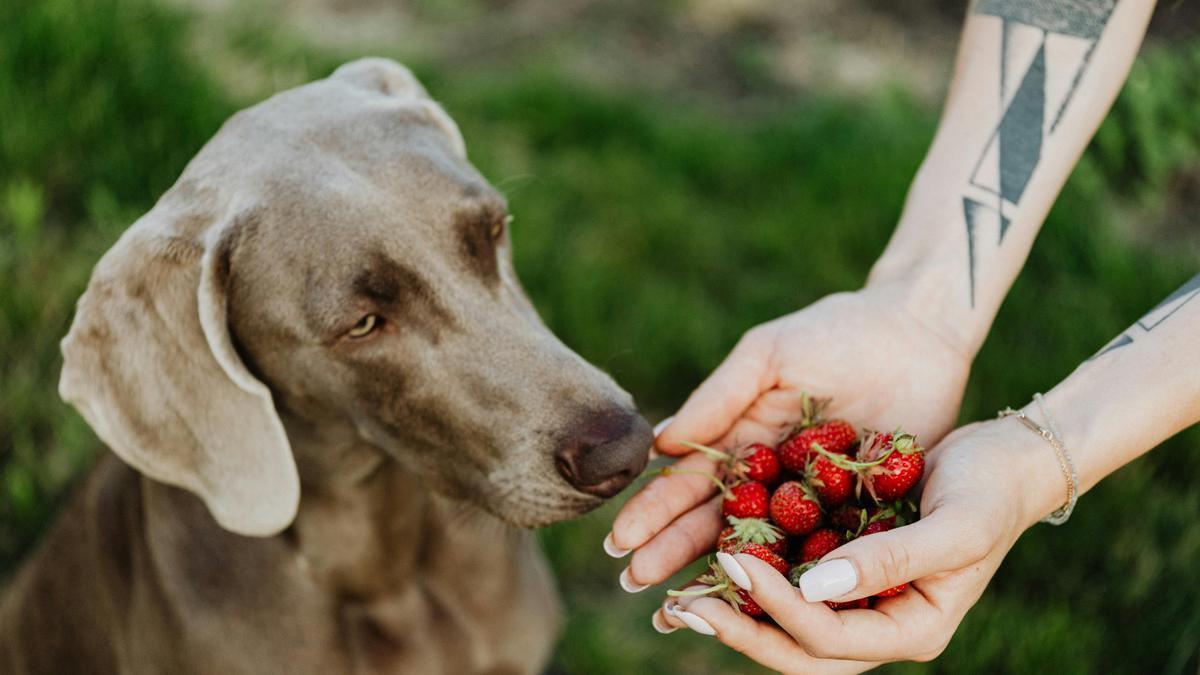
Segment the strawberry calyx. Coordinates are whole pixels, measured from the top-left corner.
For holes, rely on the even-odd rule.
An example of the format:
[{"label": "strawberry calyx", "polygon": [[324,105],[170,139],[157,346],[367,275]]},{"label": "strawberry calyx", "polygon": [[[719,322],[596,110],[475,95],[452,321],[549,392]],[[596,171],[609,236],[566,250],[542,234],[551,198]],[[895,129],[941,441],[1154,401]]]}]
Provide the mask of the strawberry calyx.
[{"label": "strawberry calyx", "polygon": [[750,543],[762,545],[774,544],[784,537],[783,532],[773,524],[762,518],[741,518],[730,515],[727,519],[735,532],[729,538],[735,538],[743,544]]},{"label": "strawberry calyx", "polygon": [[787,576],[790,584],[798,588],[800,585],[800,578],[804,573],[813,568],[818,564],[817,560],[802,563],[791,568]]},{"label": "strawberry calyx", "polygon": [[720,565],[710,560],[708,573],[696,579],[706,587],[687,590],[668,590],[667,595],[675,597],[685,597],[716,596],[730,604],[736,611],[741,612],[741,606],[744,601],[739,593],[739,588],[729,577]]}]

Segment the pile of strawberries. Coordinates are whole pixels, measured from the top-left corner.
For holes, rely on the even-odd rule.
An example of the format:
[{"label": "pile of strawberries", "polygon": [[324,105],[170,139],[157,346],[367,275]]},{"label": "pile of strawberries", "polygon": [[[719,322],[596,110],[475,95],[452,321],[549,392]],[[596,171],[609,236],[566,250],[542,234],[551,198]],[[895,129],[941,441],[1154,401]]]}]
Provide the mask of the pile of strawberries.
[{"label": "pile of strawberries", "polygon": [[[710,477],[720,485],[724,496],[722,508],[727,524],[716,541],[718,551],[750,554],[767,562],[797,585],[799,577],[828,553],[855,538],[881,532],[915,521],[919,513],[908,495],[924,472],[924,452],[910,433],[864,431],[862,437],[849,421],[820,417],[829,400],[802,397],[802,418],[775,448],[758,443],[730,452],[689,443],[691,447],[719,461],[719,475]],[[700,580],[707,588],[674,593],[719,595],[748,616],[764,616],[764,611],[749,595],[733,584],[720,566],[714,563]],[[835,609],[866,608],[878,597],[891,597],[904,591],[905,584],[851,603],[826,603]]]}]

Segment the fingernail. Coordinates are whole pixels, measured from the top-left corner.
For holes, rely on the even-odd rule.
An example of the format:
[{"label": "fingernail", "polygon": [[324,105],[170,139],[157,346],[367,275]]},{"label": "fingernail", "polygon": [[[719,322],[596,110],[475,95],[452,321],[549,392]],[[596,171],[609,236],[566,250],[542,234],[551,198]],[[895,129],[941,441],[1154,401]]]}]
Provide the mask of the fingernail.
[{"label": "fingernail", "polygon": [[622,558],[630,553],[630,550],[617,547],[613,540],[613,535],[610,531],[606,536],[603,542],[603,549],[607,555],[613,558]]},{"label": "fingernail", "polygon": [[621,573],[619,579],[619,583],[623,590],[629,593],[637,593],[644,590],[650,586],[646,584],[639,584],[632,579],[630,568],[626,567]]},{"label": "fingernail", "polygon": [[695,614],[684,610],[677,610],[675,614],[681,620],[693,631],[702,635],[715,636],[715,631],[709,623],[702,618]]},{"label": "fingernail", "polygon": [[[689,604],[700,596],[694,595],[685,595],[683,596],[668,596],[666,603],[668,606],[668,613],[674,613],[679,610],[686,609]],[[700,584],[692,584],[680,590],[687,592],[705,589],[707,586]]]},{"label": "fingernail", "polygon": [[811,602],[823,601],[842,596],[851,591],[857,586],[858,578],[854,567],[847,559],[834,559],[820,564],[800,576],[799,583],[800,589],[806,601]]},{"label": "fingernail", "polygon": [[752,583],[746,572],[731,554],[723,552],[719,552],[715,555],[717,560],[725,572],[734,583],[739,587],[747,591],[752,591]]},{"label": "fingernail", "polygon": [[673,420],[675,416],[670,416],[657,423],[654,428],[653,431],[654,436],[657,437]]},{"label": "fingernail", "polygon": [[675,632],[678,628],[667,623],[662,617],[659,612],[655,612],[652,616],[652,626],[659,634],[669,634]]}]

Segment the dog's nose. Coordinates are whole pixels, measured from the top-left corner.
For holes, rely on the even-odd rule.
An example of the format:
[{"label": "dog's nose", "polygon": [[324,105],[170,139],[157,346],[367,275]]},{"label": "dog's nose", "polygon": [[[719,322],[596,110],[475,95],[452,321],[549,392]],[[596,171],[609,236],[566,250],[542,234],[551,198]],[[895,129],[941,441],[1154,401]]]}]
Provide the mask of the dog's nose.
[{"label": "dog's nose", "polygon": [[558,448],[555,458],[556,468],[566,481],[580,491],[606,498],[618,493],[638,476],[646,465],[653,438],[651,427],[644,418],[632,411],[614,409],[586,415],[571,434]]}]

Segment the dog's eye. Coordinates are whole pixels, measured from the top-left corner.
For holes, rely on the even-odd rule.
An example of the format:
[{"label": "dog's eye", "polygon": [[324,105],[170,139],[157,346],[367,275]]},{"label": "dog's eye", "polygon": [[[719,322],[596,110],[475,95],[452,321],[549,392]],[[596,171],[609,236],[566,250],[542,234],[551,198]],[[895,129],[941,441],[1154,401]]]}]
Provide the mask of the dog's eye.
[{"label": "dog's eye", "polygon": [[367,314],[348,332],[349,337],[356,339],[365,337],[373,332],[377,327],[380,322],[380,318],[375,314]]},{"label": "dog's eye", "polygon": [[513,216],[509,215],[495,220],[491,225],[489,233],[493,240],[497,240],[503,235],[505,228],[513,221]]}]

